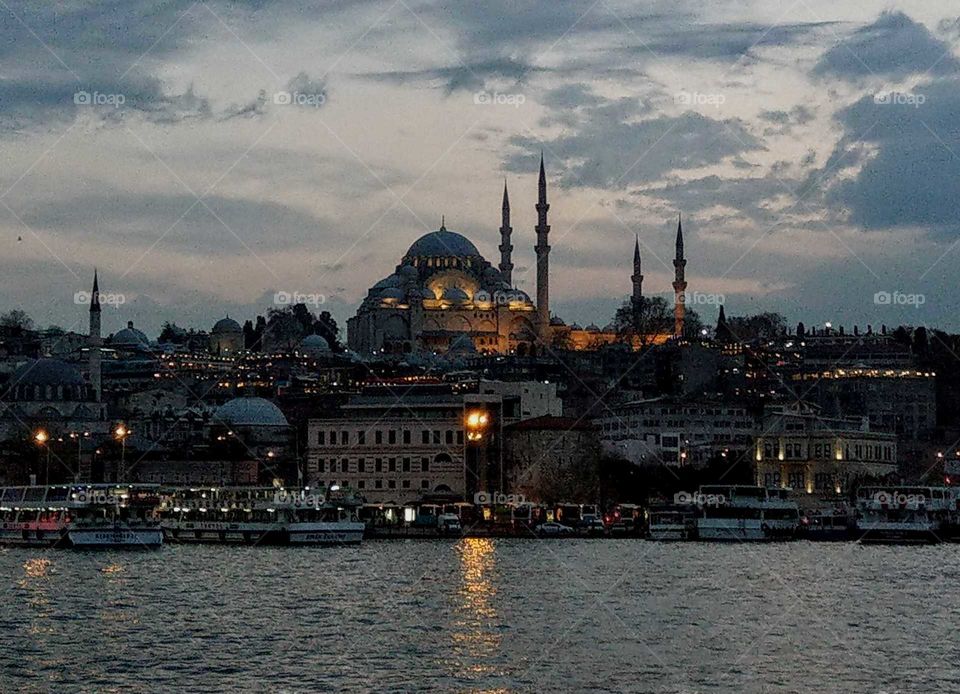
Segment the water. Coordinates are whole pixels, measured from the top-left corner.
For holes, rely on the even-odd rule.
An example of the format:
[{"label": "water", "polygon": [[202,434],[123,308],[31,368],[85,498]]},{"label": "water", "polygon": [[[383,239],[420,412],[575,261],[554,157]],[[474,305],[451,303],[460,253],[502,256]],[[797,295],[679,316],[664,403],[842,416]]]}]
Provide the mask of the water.
[{"label": "water", "polygon": [[766,545],[659,544],[637,540],[467,540],[457,541],[379,541],[352,548],[248,548],[168,546],[157,552],[85,552],[6,549],[0,552],[0,691],[435,691],[826,692],[960,692],[955,640],[960,604],[960,546],[892,547],[805,543]]}]

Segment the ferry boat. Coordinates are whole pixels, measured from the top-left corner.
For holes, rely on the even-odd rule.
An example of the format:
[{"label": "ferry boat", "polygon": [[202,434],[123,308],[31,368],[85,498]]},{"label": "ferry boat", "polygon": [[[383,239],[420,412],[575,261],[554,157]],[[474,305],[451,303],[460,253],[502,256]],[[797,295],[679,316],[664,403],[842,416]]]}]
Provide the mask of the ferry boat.
[{"label": "ferry boat", "polygon": [[161,525],[168,541],[185,543],[258,544],[356,544],[362,541],[366,524],[358,520],[356,510],[361,502],[332,490],[326,495],[311,493],[310,489],[296,490],[270,487],[228,488],[198,488],[170,490],[162,496],[160,504]]},{"label": "ferry boat", "polygon": [[67,543],[64,536],[69,518],[69,514],[66,503],[69,496],[70,488],[65,486],[46,487],[41,486],[0,487],[0,545],[11,546],[36,547],[54,546]]},{"label": "ferry boat", "polygon": [[156,503],[156,487],[145,485],[74,484],[70,485],[7,487],[0,490],[0,544],[26,546],[115,547],[156,547],[162,545],[162,533],[153,513]]},{"label": "ferry boat", "polygon": [[953,502],[950,488],[938,487],[864,487],[858,490],[856,510],[856,528],[860,543],[937,543],[941,541],[941,532],[946,525]]},{"label": "ferry boat", "polygon": [[162,545],[163,535],[156,513],[158,502],[158,485],[89,484],[72,486],[67,501],[70,517],[65,533],[67,543],[74,548],[156,548]]},{"label": "ferry boat", "polygon": [[685,541],[693,538],[695,534],[695,518],[693,513],[686,509],[668,507],[654,508],[648,512],[648,526],[647,539],[657,541]]},{"label": "ferry boat", "polygon": [[789,540],[796,538],[800,522],[799,509],[797,503],[789,499],[790,490],[743,485],[718,485],[714,486],[702,486],[695,501],[698,511],[695,525],[697,539],[705,541],[756,541]]},{"label": "ferry boat", "polygon": [[806,513],[801,520],[800,537],[806,540],[828,542],[847,541],[857,539],[855,520],[848,508],[837,508],[830,510],[821,510]]}]

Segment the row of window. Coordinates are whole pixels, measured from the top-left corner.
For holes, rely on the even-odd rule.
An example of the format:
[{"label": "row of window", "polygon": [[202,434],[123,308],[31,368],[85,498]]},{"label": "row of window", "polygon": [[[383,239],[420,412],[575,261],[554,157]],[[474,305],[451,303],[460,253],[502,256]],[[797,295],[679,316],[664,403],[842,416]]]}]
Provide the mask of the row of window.
[{"label": "row of window", "polygon": [[[851,458],[851,448],[848,443],[843,450],[843,459],[848,460],[882,461],[887,462],[893,462],[893,446],[874,444],[854,444]],[[835,446],[830,443],[815,443],[808,446],[812,459],[828,460],[835,458]],[[785,460],[801,460],[806,459],[805,444],[798,442],[789,442],[784,444],[783,451]],[[776,444],[767,441],[764,445],[764,455],[767,460],[780,455]]]},{"label": "row of window", "polygon": [[[836,492],[836,476],[830,473],[816,473],[814,476],[814,482],[813,487],[815,491]],[[804,472],[792,472],[787,475],[787,486],[794,489],[805,489],[806,481]],[[782,477],[779,472],[764,473],[764,485],[768,487],[772,487],[776,488],[781,486]]]},{"label": "row of window", "polygon": [[[381,479],[369,480],[372,484],[369,488],[367,485],[368,480],[361,479],[355,482],[355,489],[397,489],[397,480],[385,480]],[[412,489],[411,480],[401,480],[400,489]],[[430,485],[429,480],[424,479],[420,481],[420,489],[429,489]],[[349,481],[345,480],[338,483],[345,488],[351,486]],[[320,487],[325,487],[328,483],[323,480],[319,480],[316,485]],[[338,484],[337,480],[330,480],[328,484],[333,485]]]},{"label": "row of window", "polygon": [[[413,471],[429,472],[431,463],[429,457],[421,457],[417,462],[408,457],[400,459],[394,458],[382,458],[368,459],[361,457],[352,462],[347,457],[339,460],[334,458],[330,459],[321,458],[317,459],[317,471],[321,473],[328,472],[354,472],[363,473],[369,471],[380,473],[385,471],[394,472],[401,471],[407,473]],[[438,464],[453,462],[449,455],[442,454],[435,459]]]},{"label": "row of window", "polygon": [[[412,430],[407,429],[399,430],[395,429],[381,430],[359,430],[352,433],[346,429],[338,431],[334,429],[326,430],[317,430],[316,441],[317,446],[382,445],[411,445],[414,439]],[[418,443],[425,445],[463,445],[463,431],[450,429],[444,430],[424,430],[419,431]]]}]

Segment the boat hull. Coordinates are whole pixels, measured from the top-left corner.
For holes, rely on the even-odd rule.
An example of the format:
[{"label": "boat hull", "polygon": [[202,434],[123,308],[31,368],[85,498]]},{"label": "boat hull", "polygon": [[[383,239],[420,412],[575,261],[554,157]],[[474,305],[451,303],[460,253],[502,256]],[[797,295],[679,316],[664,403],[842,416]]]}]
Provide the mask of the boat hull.
[{"label": "boat hull", "polygon": [[939,526],[935,523],[870,522],[862,522],[857,524],[857,533],[859,537],[859,542],[865,544],[938,544],[942,539],[939,535]]},{"label": "boat hull", "polygon": [[63,526],[39,526],[34,523],[2,523],[0,530],[0,545],[5,546],[34,547],[44,547],[55,546],[63,541]]},{"label": "boat hull", "polygon": [[151,548],[160,547],[163,542],[163,533],[161,527],[131,527],[120,525],[102,527],[69,527],[66,533],[66,538],[71,546],[77,548]]},{"label": "boat hull", "polygon": [[783,541],[795,539],[797,528],[793,525],[784,525],[768,522],[764,522],[758,519],[737,520],[713,519],[699,519],[697,523],[697,539],[701,541],[722,542],[726,541],[753,542]]},{"label": "boat hull", "polygon": [[189,544],[255,544],[276,542],[280,540],[282,533],[281,528],[277,524],[261,523],[231,523],[206,522],[202,523],[163,523],[162,528],[165,539],[170,542]]},{"label": "boat hull", "polygon": [[292,545],[329,545],[360,544],[363,538],[365,527],[364,523],[354,522],[306,522],[302,523],[292,523],[287,526],[285,532],[287,542]]}]

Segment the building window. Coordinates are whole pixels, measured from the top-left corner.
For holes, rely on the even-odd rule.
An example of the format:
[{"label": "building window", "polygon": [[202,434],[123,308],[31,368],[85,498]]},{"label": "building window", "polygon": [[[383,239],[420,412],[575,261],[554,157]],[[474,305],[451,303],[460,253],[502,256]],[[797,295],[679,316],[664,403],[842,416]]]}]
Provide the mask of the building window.
[{"label": "building window", "polygon": [[379,473],[383,471],[382,459],[380,458],[376,458],[375,463],[375,472]]},{"label": "building window", "polygon": [[406,444],[410,444],[411,442],[411,432],[408,430],[404,430],[403,433],[403,443]]},{"label": "building window", "polygon": [[421,471],[424,472],[429,472],[429,459],[425,457],[424,456],[421,460]]},{"label": "building window", "polygon": [[421,438],[422,444],[429,444],[430,440],[430,432],[427,430],[423,430],[421,433]]},{"label": "building window", "polygon": [[396,434],[396,430],[391,429],[388,433],[388,443],[391,444],[396,444],[397,440]]},{"label": "building window", "polygon": [[396,472],[396,458],[390,458],[389,461],[389,472]]},{"label": "building window", "polygon": [[429,481],[424,479],[425,480],[421,480],[421,484],[420,485],[421,489],[428,489],[429,487]]},{"label": "building window", "polygon": [[325,443],[326,435],[325,437],[326,432],[323,430],[317,431],[317,444],[320,446],[324,446],[326,442]]},{"label": "building window", "polygon": [[331,430],[330,433],[330,444],[332,445],[336,445],[337,441],[337,433],[335,430]]},{"label": "building window", "polygon": [[410,458],[404,458],[402,462],[402,468],[403,472],[410,472]]},{"label": "building window", "polygon": [[454,438],[454,434],[453,430],[448,430],[447,429],[445,438],[446,444],[451,445],[453,444]]},{"label": "building window", "polygon": [[365,466],[365,458],[360,458],[358,459],[357,470],[360,474],[366,471]]},{"label": "building window", "polygon": [[347,431],[341,431],[341,445],[347,445],[349,442],[349,436]]},{"label": "building window", "polygon": [[377,430],[375,433],[375,443],[379,445],[383,443],[383,439],[382,432],[381,430]]},{"label": "building window", "polygon": [[366,436],[366,431],[362,430],[360,430],[357,434],[358,438],[358,442],[357,440],[358,445],[365,445],[366,441],[365,442]]},{"label": "building window", "polygon": [[388,486],[391,490],[396,488],[396,480],[390,479],[392,480],[388,480]]},{"label": "building window", "polygon": [[441,435],[440,437],[441,432],[438,430],[434,430],[432,433],[432,444],[439,445],[441,441]]},{"label": "building window", "polygon": [[325,472],[325,459],[320,458],[322,459],[318,459],[318,471],[321,473]]}]

